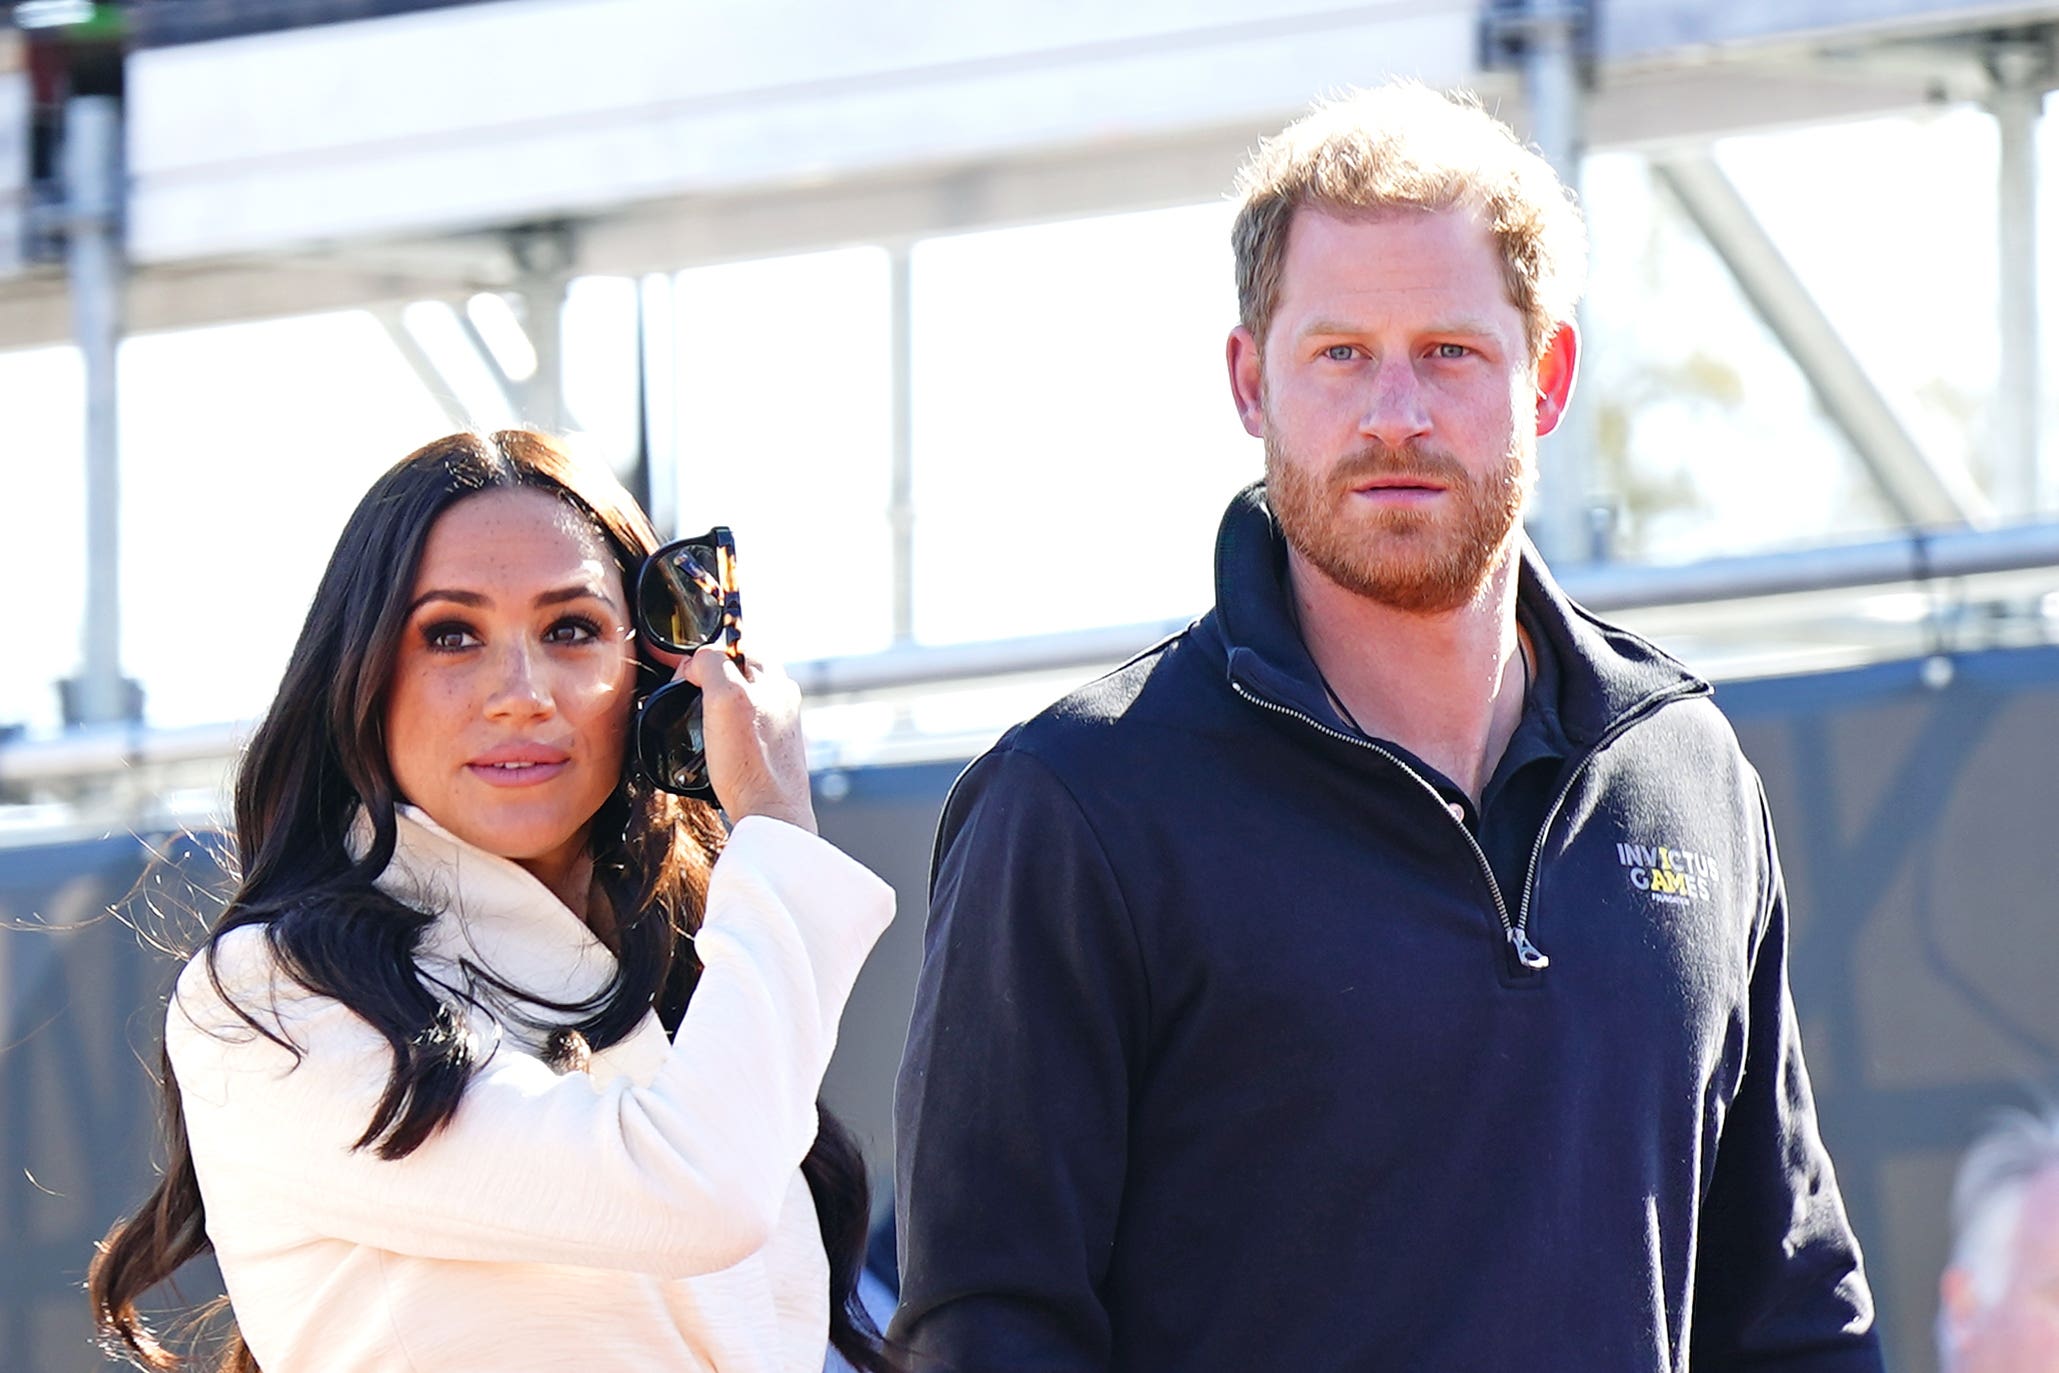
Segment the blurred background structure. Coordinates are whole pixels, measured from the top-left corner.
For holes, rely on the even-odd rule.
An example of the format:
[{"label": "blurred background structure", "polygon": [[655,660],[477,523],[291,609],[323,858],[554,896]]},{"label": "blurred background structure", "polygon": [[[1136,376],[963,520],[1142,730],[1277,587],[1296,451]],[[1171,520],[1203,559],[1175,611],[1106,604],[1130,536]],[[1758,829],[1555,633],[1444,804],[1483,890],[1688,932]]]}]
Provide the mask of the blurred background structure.
[{"label": "blurred background structure", "polygon": [[1476,89],[1582,186],[1596,251],[1576,420],[1547,442],[1533,533],[1573,592],[1711,674],[1772,794],[1796,910],[1795,975],[1827,1132],[1872,1268],[1896,1368],[1926,1370],[1952,1163],[1985,1111],[2059,1068],[2059,646],[2059,268],[2059,146],[2041,114],[2059,75],[2059,4],[1955,0],[989,0],[778,0],[20,0],[0,7],[0,574],[11,611],[0,693],[0,1365],[40,1373],[93,1366],[78,1287],[92,1239],[142,1192],[152,1108],[146,1078],[170,967],[111,919],[160,836],[217,820],[238,740],[268,699],[342,516],[375,473],[437,432],[518,422],[580,433],[670,527],[736,527],[757,639],[809,688],[824,828],[896,882],[904,913],[861,984],[830,1091],[883,1161],[889,1088],[919,954],[929,829],[955,769],[1011,721],[1205,608],[1216,516],[1261,461],[1224,394],[1220,344],[1234,318],[1224,193],[1244,152],[1323,92],[1396,75]]}]

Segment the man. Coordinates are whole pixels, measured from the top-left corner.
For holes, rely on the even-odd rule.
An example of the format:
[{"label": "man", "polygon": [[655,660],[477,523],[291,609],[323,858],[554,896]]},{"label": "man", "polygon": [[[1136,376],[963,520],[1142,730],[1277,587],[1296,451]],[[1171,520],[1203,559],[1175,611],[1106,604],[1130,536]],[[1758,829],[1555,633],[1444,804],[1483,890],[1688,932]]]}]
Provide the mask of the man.
[{"label": "man", "polygon": [[1322,108],[1263,146],[1245,171],[1235,232],[1241,322],[1227,345],[1232,392],[1246,429],[1266,441],[1266,480],[1235,498],[1216,543],[1216,608],[1191,627],[1012,731],[967,770],[945,807],[924,965],[897,1102],[904,1289],[895,1329],[917,1368],[971,1370],[1453,1370],[1877,1370],[1870,1298],[1815,1121],[1785,978],[1786,907],[1759,785],[1702,683],[1644,642],[1593,620],[1565,601],[1519,533],[1537,437],[1556,426],[1572,391],[1585,234],[1549,167],[1475,105],[1402,84]]},{"label": "man", "polygon": [[1955,1239],[1950,1263],[1942,1275],[1938,1330],[1942,1373],[2051,1373],[2059,1368],[2059,1107],[2040,1114],[2009,1111],[1968,1152],[1960,1168],[1953,1201]]}]

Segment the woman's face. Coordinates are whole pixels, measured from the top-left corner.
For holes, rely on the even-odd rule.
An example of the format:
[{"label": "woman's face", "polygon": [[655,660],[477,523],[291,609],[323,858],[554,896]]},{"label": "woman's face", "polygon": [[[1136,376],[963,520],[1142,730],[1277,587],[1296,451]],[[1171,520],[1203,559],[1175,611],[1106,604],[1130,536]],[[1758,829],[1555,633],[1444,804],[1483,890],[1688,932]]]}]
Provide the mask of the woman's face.
[{"label": "woman's face", "polygon": [[622,775],[637,667],[623,581],[607,545],[584,517],[553,494],[530,488],[500,488],[465,498],[438,517],[425,544],[388,696],[385,725],[390,768],[403,796],[460,839],[524,865],[563,898],[582,878],[589,823]]}]

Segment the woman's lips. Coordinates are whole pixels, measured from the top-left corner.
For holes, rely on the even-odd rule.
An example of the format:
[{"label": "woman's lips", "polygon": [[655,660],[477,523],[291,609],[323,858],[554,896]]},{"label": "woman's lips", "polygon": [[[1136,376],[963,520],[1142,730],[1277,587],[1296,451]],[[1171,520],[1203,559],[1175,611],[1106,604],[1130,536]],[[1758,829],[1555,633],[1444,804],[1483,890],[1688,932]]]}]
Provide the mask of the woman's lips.
[{"label": "woman's lips", "polygon": [[559,775],[569,766],[570,758],[564,751],[544,746],[524,743],[497,747],[469,761],[465,766],[468,773],[490,785],[501,787],[520,787],[538,785]]}]

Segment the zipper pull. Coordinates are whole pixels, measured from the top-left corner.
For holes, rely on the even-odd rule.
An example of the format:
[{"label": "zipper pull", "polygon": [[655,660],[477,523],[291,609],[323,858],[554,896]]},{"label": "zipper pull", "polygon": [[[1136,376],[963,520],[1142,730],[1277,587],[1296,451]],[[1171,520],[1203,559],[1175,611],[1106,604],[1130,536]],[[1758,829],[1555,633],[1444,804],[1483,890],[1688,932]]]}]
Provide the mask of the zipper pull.
[{"label": "zipper pull", "polygon": [[1508,942],[1516,960],[1524,969],[1539,973],[1550,965],[1550,959],[1532,943],[1522,927],[1511,927],[1508,933]]}]

